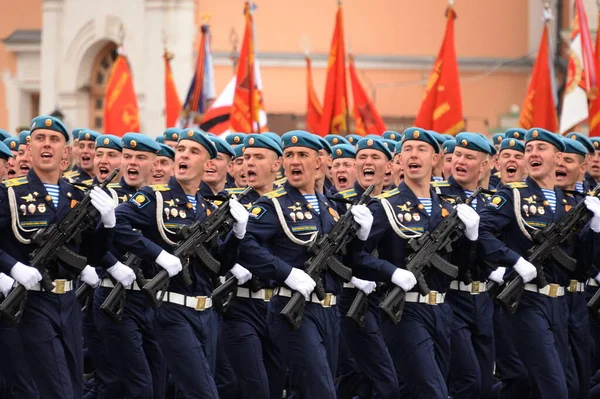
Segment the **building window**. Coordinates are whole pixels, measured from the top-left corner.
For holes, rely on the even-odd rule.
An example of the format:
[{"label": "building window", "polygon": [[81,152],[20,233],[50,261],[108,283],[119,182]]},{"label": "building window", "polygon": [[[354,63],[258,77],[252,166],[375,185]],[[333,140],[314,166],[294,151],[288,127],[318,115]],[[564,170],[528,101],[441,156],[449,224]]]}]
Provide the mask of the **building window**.
[{"label": "building window", "polygon": [[35,118],[36,116],[40,115],[39,110],[39,106],[40,98],[39,93],[35,92],[30,94],[31,104],[31,119]]},{"label": "building window", "polygon": [[103,47],[95,58],[90,79],[89,126],[93,126],[93,129],[104,134],[104,111],[103,107],[106,88],[112,67],[117,57],[117,45],[111,41]]}]

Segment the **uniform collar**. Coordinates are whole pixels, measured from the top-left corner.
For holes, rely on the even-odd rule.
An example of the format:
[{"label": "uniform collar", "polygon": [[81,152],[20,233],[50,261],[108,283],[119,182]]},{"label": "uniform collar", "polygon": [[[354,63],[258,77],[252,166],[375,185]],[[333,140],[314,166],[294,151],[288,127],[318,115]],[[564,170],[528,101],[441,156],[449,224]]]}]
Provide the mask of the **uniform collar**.
[{"label": "uniform collar", "polygon": [[398,188],[400,195],[405,202],[409,201],[414,208],[410,212],[418,212],[424,216],[427,217],[431,226],[435,226],[439,223],[439,219],[441,218],[440,202],[440,198],[432,187],[430,187],[430,194],[432,205],[431,215],[428,215],[424,207],[419,207],[420,202],[418,198],[412,191],[408,185],[403,181]]}]

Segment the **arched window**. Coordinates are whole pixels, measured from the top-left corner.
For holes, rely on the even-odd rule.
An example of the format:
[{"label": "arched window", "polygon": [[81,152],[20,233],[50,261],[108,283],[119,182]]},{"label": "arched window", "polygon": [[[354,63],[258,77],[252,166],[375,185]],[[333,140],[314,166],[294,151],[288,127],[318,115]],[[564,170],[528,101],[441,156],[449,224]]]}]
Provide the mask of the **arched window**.
[{"label": "arched window", "polygon": [[117,57],[117,45],[113,42],[109,42],[100,50],[94,61],[91,74],[89,96],[89,128],[104,134],[104,103],[106,87],[112,67]]}]

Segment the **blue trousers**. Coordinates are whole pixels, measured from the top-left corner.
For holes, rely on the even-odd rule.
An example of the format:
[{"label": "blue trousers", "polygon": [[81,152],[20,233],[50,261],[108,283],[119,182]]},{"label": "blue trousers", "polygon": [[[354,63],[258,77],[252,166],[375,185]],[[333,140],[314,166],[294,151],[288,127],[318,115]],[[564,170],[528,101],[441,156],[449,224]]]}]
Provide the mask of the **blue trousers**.
[{"label": "blue trousers", "polygon": [[212,309],[199,311],[180,305],[164,303],[156,311],[155,318],[157,335],[159,343],[178,391],[177,399],[200,398],[204,399],[211,398],[218,399],[218,391],[214,380],[217,346],[217,339],[219,330],[216,312]]},{"label": "blue trousers", "polygon": [[487,293],[475,295],[465,292],[450,290],[446,296],[446,301],[453,310],[453,318],[452,327],[450,387],[452,398],[457,399],[486,399],[490,397],[494,379],[494,371],[495,349],[493,321],[493,304]]},{"label": "blue trousers", "polygon": [[229,358],[226,347],[227,342],[227,338],[225,334],[225,327],[222,318],[217,314],[219,330],[217,341],[216,361],[214,374],[215,376],[215,381],[220,399],[238,399],[238,384],[237,377],[232,364]]},{"label": "blue trousers", "polygon": [[0,395],[0,397],[19,399],[38,399],[40,395],[37,389],[24,354],[24,351],[17,327],[13,327],[8,321],[0,321],[0,373],[4,383],[2,389],[0,389],[5,396]]},{"label": "blue trousers", "polygon": [[55,294],[43,292],[29,292],[26,307],[21,321],[18,328],[25,354],[25,358],[36,385],[43,398],[82,398],[83,387],[82,320],[80,305],[77,301],[74,290],[63,294]]},{"label": "blue trousers", "polygon": [[135,398],[158,399],[164,398],[166,387],[166,364],[161,350],[158,344],[154,322],[155,312],[147,302],[145,296],[139,291],[127,291],[123,317],[121,321],[117,323],[106,317],[100,310],[100,306],[104,301],[111,289],[100,287],[95,291],[94,310],[94,320],[104,342],[109,361],[116,367],[116,375],[104,375],[106,398],[115,397],[109,395],[122,394],[123,388],[126,394]]},{"label": "blue trousers", "polygon": [[[591,339],[592,353],[592,373],[595,373],[595,371],[600,370],[600,318],[589,316],[589,327]],[[591,299],[598,289],[598,287],[590,286],[586,286],[584,295],[587,303]]]},{"label": "blue trousers", "polygon": [[576,370],[576,376],[569,375],[569,380],[577,379],[579,391],[578,399],[586,399],[589,397],[590,383],[592,376],[591,364],[592,360],[592,347],[590,334],[589,315],[586,299],[584,293],[566,293],[566,300],[569,312],[568,319],[568,330],[569,342]]},{"label": "blue trousers", "polygon": [[285,382],[285,368],[282,355],[278,348],[269,336],[267,325],[267,304],[261,300],[244,298],[235,298],[224,318],[224,330],[226,338],[226,346],[228,355],[238,380],[241,398],[281,398]]},{"label": "blue trousers", "polygon": [[270,302],[267,320],[270,338],[275,342],[284,357],[289,369],[290,391],[295,398],[312,399],[336,399],[336,392],[334,382],[338,356],[338,338],[340,329],[338,308],[334,307],[325,308],[318,304],[306,302],[302,324],[298,330],[294,330],[280,314],[289,298],[274,296]]},{"label": "blue trousers", "polygon": [[401,398],[438,399],[447,399],[449,395],[446,382],[448,376],[450,363],[452,312],[451,308],[446,304],[431,306],[426,304],[406,303],[404,309],[401,321],[397,324],[387,319],[381,323],[381,331],[395,365],[399,381]]}]

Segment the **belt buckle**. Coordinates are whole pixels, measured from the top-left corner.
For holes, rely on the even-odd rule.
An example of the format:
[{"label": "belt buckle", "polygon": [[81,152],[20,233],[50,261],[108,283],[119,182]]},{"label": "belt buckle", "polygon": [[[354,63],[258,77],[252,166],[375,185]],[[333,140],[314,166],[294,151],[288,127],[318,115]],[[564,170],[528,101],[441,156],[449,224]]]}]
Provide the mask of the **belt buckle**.
[{"label": "belt buckle", "polygon": [[196,297],[197,301],[196,305],[195,310],[200,311],[205,310],[207,296],[198,296]]},{"label": "belt buckle", "polygon": [[560,285],[554,283],[550,283],[552,284],[549,284],[549,291],[548,296],[555,298],[558,296],[558,290],[560,286]]},{"label": "belt buckle", "polygon": [[264,289],[264,300],[265,302],[269,302],[273,295],[273,289],[269,288],[268,289]]},{"label": "belt buckle", "polygon": [[438,304],[437,301],[438,292],[436,291],[430,291],[427,297],[427,304],[432,305],[436,305]]},{"label": "belt buckle", "polygon": [[332,294],[330,293],[326,293],[324,300],[322,302],[322,306],[325,307],[331,307],[332,298]]},{"label": "belt buckle", "polygon": [[53,290],[55,294],[63,294],[65,293],[66,285],[67,280],[65,279],[56,279],[58,280],[54,280],[55,288],[54,290]]},{"label": "belt buckle", "polygon": [[479,294],[480,292],[480,282],[478,281],[473,281],[471,284],[471,293],[474,294]]},{"label": "belt buckle", "polygon": [[568,288],[568,291],[572,293],[577,292],[578,284],[578,280],[570,280]]}]

